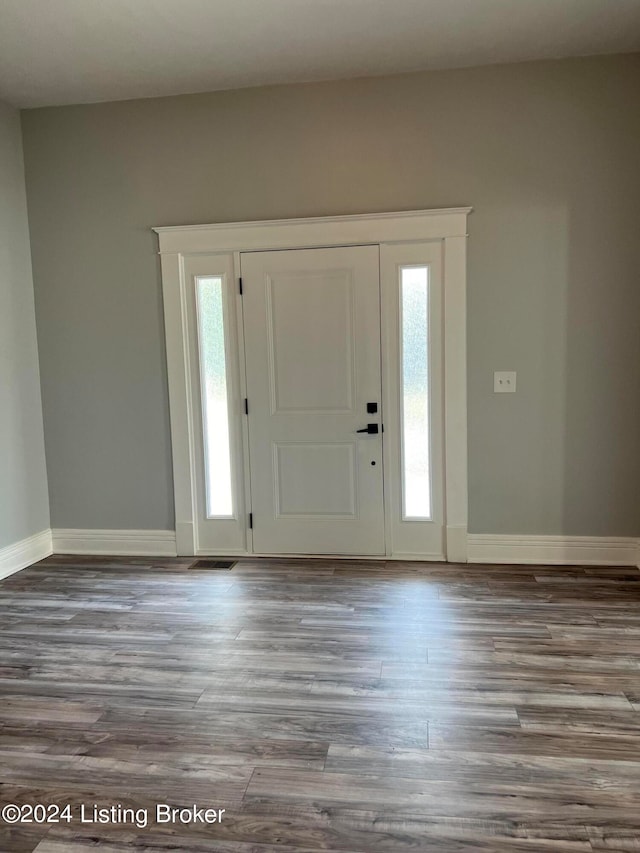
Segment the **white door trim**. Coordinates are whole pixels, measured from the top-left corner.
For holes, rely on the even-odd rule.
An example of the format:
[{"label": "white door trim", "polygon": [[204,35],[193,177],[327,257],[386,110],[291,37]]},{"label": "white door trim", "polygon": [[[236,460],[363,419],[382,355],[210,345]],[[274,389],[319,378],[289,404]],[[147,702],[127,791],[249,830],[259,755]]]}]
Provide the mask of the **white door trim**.
[{"label": "white door trim", "polygon": [[186,254],[255,251],[259,250],[339,246],[432,240],[467,236],[467,217],[473,208],[460,208],[425,210],[359,215],[227,223],[200,225],[156,227],[152,229],[158,234],[161,254],[171,253]]},{"label": "white door trim", "polygon": [[301,219],[153,228],[158,235],[161,260],[171,427],[177,550],[182,555],[202,553],[198,547],[196,525],[196,455],[193,444],[194,411],[190,389],[189,340],[186,312],[185,258],[195,255],[229,253],[237,259],[239,252],[275,249],[291,249],[420,241],[442,241],[444,284],[444,430],[445,548],[449,562],[465,562],[467,557],[467,430],[466,375],[466,252],[467,220],[471,207],[460,208]]}]

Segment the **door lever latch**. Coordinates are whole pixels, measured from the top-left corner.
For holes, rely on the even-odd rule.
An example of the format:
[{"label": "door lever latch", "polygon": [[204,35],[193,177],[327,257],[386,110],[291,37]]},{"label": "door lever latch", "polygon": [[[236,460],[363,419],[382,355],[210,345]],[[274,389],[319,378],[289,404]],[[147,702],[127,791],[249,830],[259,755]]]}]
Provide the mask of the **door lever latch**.
[{"label": "door lever latch", "polygon": [[364,428],[356,431],[357,433],[378,434],[379,432],[379,425],[376,423],[370,423]]}]

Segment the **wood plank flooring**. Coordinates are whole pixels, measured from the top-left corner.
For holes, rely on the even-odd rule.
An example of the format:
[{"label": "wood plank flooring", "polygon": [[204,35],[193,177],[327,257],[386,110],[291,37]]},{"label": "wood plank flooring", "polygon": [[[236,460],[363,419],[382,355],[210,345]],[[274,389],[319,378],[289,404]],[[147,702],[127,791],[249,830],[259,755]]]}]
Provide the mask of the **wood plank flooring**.
[{"label": "wood plank flooring", "polygon": [[[0,583],[0,804],[72,805],[72,822],[0,824],[0,853],[52,853],[192,851],[196,853],[346,853],[622,851],[640,850],[640,573],[637,569],[508,567],[303,560],[242,560],[231,570],[193,570],[190,559],[52,557]],[[148,825],[79,823],[81,805],[149,809]],[[156,823],[155,804],[226,809],[220,823]]]}]

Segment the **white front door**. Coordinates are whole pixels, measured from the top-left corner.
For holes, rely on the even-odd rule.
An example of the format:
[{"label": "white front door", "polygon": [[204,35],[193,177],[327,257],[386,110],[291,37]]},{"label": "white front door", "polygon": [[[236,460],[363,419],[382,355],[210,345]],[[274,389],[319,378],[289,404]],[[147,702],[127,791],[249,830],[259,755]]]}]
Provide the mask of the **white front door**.
[{"label": "white front door", "polygon": [[385,553],[381,396],[379,246],[245,253],[241,255],[246,358],[253,545],[255,553],[273,553],[381,555]]}]

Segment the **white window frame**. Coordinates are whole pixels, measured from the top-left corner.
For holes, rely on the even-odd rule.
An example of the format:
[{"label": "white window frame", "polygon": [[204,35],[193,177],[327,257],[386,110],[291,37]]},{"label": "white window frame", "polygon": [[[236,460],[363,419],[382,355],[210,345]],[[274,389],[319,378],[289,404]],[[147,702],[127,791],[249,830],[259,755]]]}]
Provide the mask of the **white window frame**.
[{"label": "white window frame", "polygon": [[[220,548],[202,547],[198,539],[197,458],[194,427],[200,420],[191,391],[192,349],[187,315],[188,259],[214,254],[238,280],[240,273],[240,252],[265,250],[433,242],[441,243],[443,276],[442,335],[443,346],[444,500],[443,557],[450,562],[467,562],[467,477],[466,307],[466,262],[467,220],[471,207],[361,215],[153,228],[158,235],[161,262],[172,444],[177,551],[179,555],[253,553],[251,530],[245,530],[235,549],[223,542]],[[242,446],[243,459],[238,461],[244,485],[235,496],[240,525],[250,506],[246,418],[238,421],[238,446]],[[239,395],[246,396],[241,296],[237,292],[235,309],[236,327],[230,331],[230,346],[236,346]],[[414,553],[412,559],[434,559],[435,555]],[[407,559],[407,555],[391,553],[387,556]]]},{"label": "white window frame", "polygon": [[[444,274],[443,241],[421,241],[409,243],[382,244],[380,248],[380,267],[382,302],[383,391],[385,432],[384,456],[386,535],[388,554],[399,559],[418,559],[441,560],[450,552],[445,524],[448,517],[445,503],[447,491],[445,479],[445,426],[446,418],[444,394],[445,364],[443,348],[445,315],[443,301],[445,287]],[[427,266],[429,285],[429,432],[431,507],[431,518],[407,518],[404,514],[403,452],[402,341],[401,272],[404,267]]]}]

